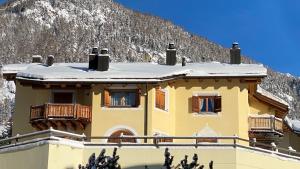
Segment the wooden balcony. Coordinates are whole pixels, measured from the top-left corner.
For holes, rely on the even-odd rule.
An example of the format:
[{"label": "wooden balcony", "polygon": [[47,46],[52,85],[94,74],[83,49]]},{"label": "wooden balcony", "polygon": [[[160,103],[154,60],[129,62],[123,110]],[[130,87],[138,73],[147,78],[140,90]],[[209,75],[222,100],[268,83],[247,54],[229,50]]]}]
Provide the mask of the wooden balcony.
[{"label": "wooden balcony", "polygon": [[30,122],[32,126],[40,130],[43,130],[49,128],[49,127],[66,129],[70,128],[75,130],[79,128],[84,129],[86,125],[90,123],[91,121],[92,116],[91,112],[91,108],[92,107],[78,104],[61,104],[48,103],[41,105],[31,106],[30,111]]},{"label": "wooden balcony", "polygon": [[282,119],[274,117],[275,116],[252,116],[250,117],[249,118],[249,132],[254,133],[271,133],[281,135],[283,135],[283,124]]}]

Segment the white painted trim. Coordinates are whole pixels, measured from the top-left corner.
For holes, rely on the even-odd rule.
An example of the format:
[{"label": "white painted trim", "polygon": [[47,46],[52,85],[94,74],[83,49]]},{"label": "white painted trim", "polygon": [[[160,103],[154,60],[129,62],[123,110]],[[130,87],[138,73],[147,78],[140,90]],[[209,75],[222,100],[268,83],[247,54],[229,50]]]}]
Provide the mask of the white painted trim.
[{"label": "white painted trim", "polygon": [[195,96],[220,96],[219,92],[217,91],[194,91],[192,95]]},{"label": "white painted trim", "polygon": [[[134,136],[138,136],[138,134],[134,128],[124,125],[119,125],[115,126],[107,130],[104,135],[105,136],[109,137],[110,135],[117,131],[122,130],[128,130],[134,134]],[[136,139],[137,143],[141,143],[141,140],[140,139]],[[106,143],[107,143],[107,140],[109,139],[104,139],[103,142]]]},{"label": "white painted trim", "polygon": [[[161,88],[161,86],[159,86],[159,90],[162,90],[160,91],[165,92],[165,109],[161,109],[156,107],[156,97],[154,97],[154,109],[156,109],[156,110],[168,113],[170,108],[169,106],[170,104],[169,105],[170,100],[170,96],[169,92],[170,94],[168,87],[166,86],[165,88]],[[156,89],[154,92],[154,96],[156,95]]]}]

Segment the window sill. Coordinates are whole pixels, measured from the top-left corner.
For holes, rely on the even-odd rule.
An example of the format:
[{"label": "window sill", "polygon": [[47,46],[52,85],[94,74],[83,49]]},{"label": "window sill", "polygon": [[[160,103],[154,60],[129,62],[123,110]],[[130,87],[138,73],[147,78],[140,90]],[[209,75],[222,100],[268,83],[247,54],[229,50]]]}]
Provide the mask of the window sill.
[{"label": "window sill", "polygon": [[170,113],[169,112],[167,108],[166,110],[155,107],[155,110],[158,111],[166,113]]},{"label": "window sill", "polygon": [[192,112],[193,116],[202,117],[200,116],[204,116],[219,117],[220,116],[220,112],[214,113],[216,112],[203,112],[199,113],[193,112],[193,114]]},{"label": "window sill", "polygon": [[143,109],[139,106],[140,107],[126,107],[122,106],[124,107],[120,106],[116,106],[118,107],[101,107],[103,111],[104,110],[108,110],[106,111],[111,110],[141,110]]}]

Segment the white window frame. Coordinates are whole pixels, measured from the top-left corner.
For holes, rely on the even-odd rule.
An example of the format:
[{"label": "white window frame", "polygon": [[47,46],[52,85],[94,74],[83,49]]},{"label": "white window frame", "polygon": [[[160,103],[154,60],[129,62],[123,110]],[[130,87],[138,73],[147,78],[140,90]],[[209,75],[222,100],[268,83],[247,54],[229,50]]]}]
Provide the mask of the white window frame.
[{"label": "white window frame", "polygon": [[[154,97],[154,100],[155,100],[154,103],[154,107],[157,111],[158,110],[166,112],[169,112],[169,91],[168,87],[163,88],[159,87],[159,91],[160,90],[165,93],[165,109],[161,109],[156,107],[156,97]],[[154,96],[157,94],[155,92],[155,95]]]},{"label": "white window frame", "polygon": [[[208,97],[221,96],[219,92],[217,91],[196,91],[198,92],[193,92],[192,96]],[[201,107],[200,109],[199,107],[200,111],[198,112],[194,112],[192,113],[196,116],[219,116],[220,114],[220,112],[201,112]]]}]

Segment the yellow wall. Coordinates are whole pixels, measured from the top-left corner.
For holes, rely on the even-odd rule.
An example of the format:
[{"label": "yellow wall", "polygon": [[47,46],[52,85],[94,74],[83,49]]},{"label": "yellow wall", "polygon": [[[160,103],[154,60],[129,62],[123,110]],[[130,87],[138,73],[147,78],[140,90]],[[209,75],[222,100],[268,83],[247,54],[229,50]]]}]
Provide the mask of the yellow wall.
[{"label": "yellow wall", "polygon": [[236,156],[237,166],[236,164],[237,169],[265,169],[263,168],[270,169],[297,169],[300,167],[299,160],[296,160],[283,158],[269,154],[261,153],[257,152],[253,153],[253,151],[245,150],[237,150],[236,152]]},{"label": "yellow wall", "polygon": [[[104,147],[106,150],[106,155],[112,156],[113,147],[86,146],[84,147],[77,143],[73,143],[70,145],[62,145],[70,142],[63,141],[63,143],[54,142],[49,144],[37,145],[25,148],[11,149],[8,151],[0,150],[0,160],[1,168],[10,169],[15,169],[19,168],[26,169],[76,169],[80,163],[81,164],[85,165],[93,152],[98,156],[100,152]],[[289,158],[285,158],[269,153],[264,153],[243,148],[223,147],[216,147],[212,148],[208,147],[200,147],[196,148],[192,147],[169,147],[171,155],[175,156],[174,157],[173,165],[178,165],[185,155],[188,155],[188,162],[192,162],[192,157],[194,153],[198,154],[199,159],[199,163],[204,164],[206,169],[208,168],[208,164],[212,159],[214,162],[214,168],[229,169],[254,169],[258,168],[263,169],[296,169],[300,168],[300,160],[296,160]],[[117,153],[120,157],[119,163],[122,168],[133,169],[144,168],[146,164],[149,169],[161,169],[164,161],[164,148],[144,147],[119,147]]]},{"label": "yellow wall", "polygon": [[48,164],[49,146],[48,144],[38,146],[34,146],[30,148],[15,150],[5,151],[4,149],[0,150],[0,168],[3,169],[20,169],[18,168],[27,169],[46,169],[48,168]]},{"label": "yellow wall", "polygon": [[[162,110],[155,107],[155,87],[158,85],[148,85],[148,135],[152,135],[155,133],[160,133],[165,135],[186,136],[191,136],[197,133],[207,126],[216,132],[220,136],[232,136],[236,134],[244,138],[248,138],[248,117],[249,111],[247,83],[241,83],[239,79],[229,81],[225,79],[216,81],[207,79],[202,81],[196,80],[189,80],[188,82],[184,80],[177,80],[169,85],[166,82],[157,84],[167,91],[167,95],[169,104],[166,108],[168,110]],[[141,105],[137,108],[111,108],[103,107],[102,102],[104,88],[108,86],[104,85],[96,85],[92,88],[93,94],[93,109],[92,136],[99,136],[111,134],[111,132],[122,128],[122,127],[133,130],[139,135],[144,135],[144,113],[146,89],[146,85],[138,85],[142,88]],[[222,97],[222,111],[217,114],[203,115],[192,113],[192,106],[191,99],[194,92],[210,92],[219,93]]]},{"label": "yellow wall", "polygon": [[50,91],[48,90],[34,90],[30,87],[26,86],[26,88],[18,83],[16,85],[16,94],[15,111],[13,115],[13,122],[12,135],[28,133],[35,131],[35,130],[31,125],[29,122],[30,118],[30,106],[33,105],[40,105],[46,103],[50,101]]},{"label": "yellow wall", "polygon": [[83,153],[84,149],[76,147],[77,146],[71,146],[59,144],[49,144],[49,148],[48,169],[77,169],[79,164],[82,163],[83,159]]},{"label": "yellow wall", "polygon": [[275,109],[273,108],[269,105],[260,101],[252,96],[249,97],[249,102],[250,110],[251,114],[255,114],[260,115],[264,114],[275,115]]},{"label": "yellow wall", "polygon": [[144,115],[145,93],[145,86],[137,86],[141,88],[141,93],[140,106],[136,108],[109,108],[103,106],[103,92],[106,87],[105,85],[95,85],[92,89],[93,93],[92,106],[92,111],[91,136],[100,136],[109,135],[118,130],[123,129],[128,129],[138,135],[144,135]]},{"label": "yellow wall", "polygon": [[[15,112],[13,115],[13,122],[12,135],[29,133],[35,131],[36,131],[31,125],[29,122],[30,120],[30,106],[35,105],[39,105],[52,102],[51,101],[51,96],[52,90],[50,89],[34,89],[33,90],[31,86],[22,86],[18,81],[16,84],[16,95]],[[90,90],[86,89],[85,90],[81,89],[76,89],[78,90],[71,90],[69,91],[74,91],[76,96],[76,102],[85,105],[91,105],[91,97]],[[71,132],[76,132],[80,134],[84,133],[89,136],[90,134],[90,126],[88,125],[85,130],[86,131],[73,131]]]},{"label": "yellow wall", "polygon": [[[247,84],[240,83],[238,79],[230,82],[224,79],[216,81],[214,80],[191,80],[187,81],[181,80],[175,83],[174,85],[176,89],[176,103],[172,106],[176,107],[176,128],[175,126],[176,135],[194,135],[206,126],[208,126],[215,131],[216,131],[219,136],[231,136],[236,134],[241,137],[248,138],[248,125],[247,121],[249,112],[248,99],[248,95]],[[193,92],[217,92],[222,98],[222,111],[217,114],[207,115],[201,115],[192,113],[192,98]]]},{"label": "yellow wall", "polygon": [[176,135],[175,130],[175,111],[177,107],[176,102],[176,95],[175,88],[174,86],[170,86],[166,83],[160,83],[159,86],[166,91],[166,110],[163,110],[155,107],[155,85],[150,85],[149,98],[149,135],[154,135],[155,133],[164,134],[162,135],[172,136]]},{"label": "yellow wall", "polygon": [[[148,94],[148,118],[147,135],[152,135],[155,133],[160,133],[164,135],[177,136],[190,136],[194,135],[206,127],[216,132],[218,136],[231,136],[235,134],[243,138],[248,138],[248,115],[250,111],[248,100],[248,83],[243,83],[238,79],[221,79],[217,80],[211,79],[204,79],[200,80],[196,79],[187,81],[182,79],[178,79],[168,83],[165,82],[153,85],[140,84],[134,85],[138,88],[141,88],[141,97],[140,106],[136,108],[108,108],[103,106],[103,93],[104,89],[112,85],[102,84],[94,85],[91,89],[81,90],[77,90],[76,100],[79,104],[92,105],[92,123],[86,127],[84,132],[88,136],[98,136],[109,135],[113,132],[120,129],[128,129],[140,136],[144,135],[144,129],[145,99]],[[36,105],[45,103],[50,101],[51,95],[51,90],[38,90],[27,87],[21,86],[17,83],[16,112],[14,116],[14,121],[13,134],[20,133],[27,133],[34,130],[29,123],[29,111],[30,105]],[[192,113],[192,99],[193,93],[210,92],[217,93],[222,96],[222,112],[214,114],[207,115]],[[157,85],[166,90],[169,103],[166,110],[161,110],[155,107],[155,88]],[[33,99],[26,99],[29,95]]]}]

